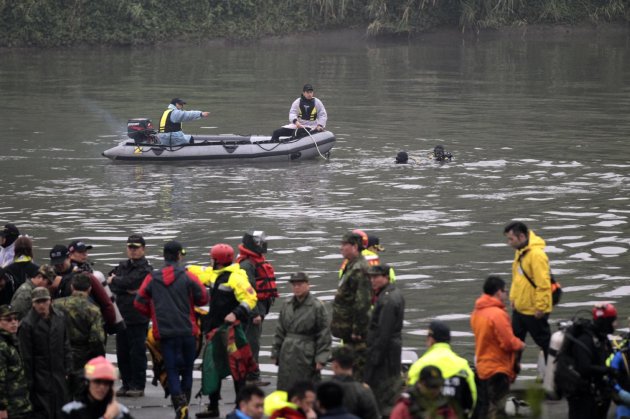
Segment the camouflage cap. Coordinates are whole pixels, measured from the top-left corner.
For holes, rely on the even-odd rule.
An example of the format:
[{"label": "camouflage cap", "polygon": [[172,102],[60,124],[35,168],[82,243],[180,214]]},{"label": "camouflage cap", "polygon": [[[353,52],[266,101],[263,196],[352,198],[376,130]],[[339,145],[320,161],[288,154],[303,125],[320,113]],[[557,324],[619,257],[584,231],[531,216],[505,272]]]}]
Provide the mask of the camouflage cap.
[{"label": "camouflage cap", "polygon": [[4,304],[6,305],[0,305],[0,318],[2,318],[15,314],[17,314],[17,311],[12,310],[12,307],[9,305]]},{"label": "camouflage cap", "polygon": [[439,388],[444,384],[444,380],[441,371],[438,367],[432,365],[428,365],[423,368],[420,373],[419,378],[419,382],[430,388]]},{"label": "camouflage cap", "polygon": [[46,264],[40,266],[38,270],[37,274],[40,275],[52,283],[54,280],[56,276],[56,274],[54,270],[50,265]]},{"label": "camouflage cap", "polygon": [[35,301],[47,299],[51,299],[51,297],[48,289],[44,287],[36,287],[33,291],[31,295],[32,300],[33,302]]}]

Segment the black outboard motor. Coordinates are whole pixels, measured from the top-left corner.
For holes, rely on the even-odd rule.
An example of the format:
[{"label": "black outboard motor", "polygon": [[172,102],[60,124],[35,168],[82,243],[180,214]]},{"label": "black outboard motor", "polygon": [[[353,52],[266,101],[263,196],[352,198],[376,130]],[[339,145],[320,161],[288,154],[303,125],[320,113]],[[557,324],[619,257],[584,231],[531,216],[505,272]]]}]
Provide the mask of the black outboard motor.
[{"label": "black outboard motor", "polygon": [[156,132],[154,128],[150,119],[144,118],[136,118],[134,119],[129,119],[127,127],[127,134],[129,138],[133,139],[136,144],[147,143],[156,143]]},{"label": "black outboard motor", "polygon": [[433,156],[435,161],[442,162],[448,161],[449,163],[452,159],[452,154],[446,151],[442,145],[437,145],[434,149]]}]

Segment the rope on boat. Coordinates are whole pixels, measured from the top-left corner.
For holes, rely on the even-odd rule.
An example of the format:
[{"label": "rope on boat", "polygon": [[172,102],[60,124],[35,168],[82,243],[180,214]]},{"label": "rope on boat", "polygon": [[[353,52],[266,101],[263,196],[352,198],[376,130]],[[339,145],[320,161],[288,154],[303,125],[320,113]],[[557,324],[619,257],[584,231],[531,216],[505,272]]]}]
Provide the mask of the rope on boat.
[{"label": "rope on boat", "polygon": [[[303,127],[302,127],[308,134],[309,136],[312,140],[318,153],[323,159],[327,160],[329,159],[320,152],[322,151],[320,151],[317,143],[311,134],[310,131]],[[296,131],[297,133],[297,128]]]}]

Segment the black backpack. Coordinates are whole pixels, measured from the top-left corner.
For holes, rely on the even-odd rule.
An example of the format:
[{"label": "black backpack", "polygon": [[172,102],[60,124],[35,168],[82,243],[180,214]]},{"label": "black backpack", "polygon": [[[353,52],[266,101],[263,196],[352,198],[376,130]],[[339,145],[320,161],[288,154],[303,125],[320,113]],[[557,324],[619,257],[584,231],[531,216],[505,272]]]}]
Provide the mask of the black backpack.
[{"label": "black backpack", "polygon": [[554,382],[557,392],[560,397],[569,397],[575,395],[588,388],[589,384],[588,380],[582,377],[576,368],[576,363],[572,354],[574,346],[578,345],[592,357],[592,350],[577,338],[584,333],[588,333],[589,326],[592,322],[589,320],[581,318],[576,318],[573,322],[565,331],[563,342],[555,360],[556,366],[554,378]]}]

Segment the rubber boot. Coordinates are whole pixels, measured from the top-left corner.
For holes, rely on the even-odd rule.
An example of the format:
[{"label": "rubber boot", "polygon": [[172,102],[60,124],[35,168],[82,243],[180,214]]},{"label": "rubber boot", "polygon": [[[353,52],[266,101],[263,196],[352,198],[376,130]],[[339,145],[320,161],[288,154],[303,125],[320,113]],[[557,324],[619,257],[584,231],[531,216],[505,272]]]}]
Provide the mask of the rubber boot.
[{"label": "rubber boot", "polygon": [[177,395],[172,395],[171,398],[175,412],[175,419],[188,419],[188,403],[187,398],[185,394],[179,394]]}]

